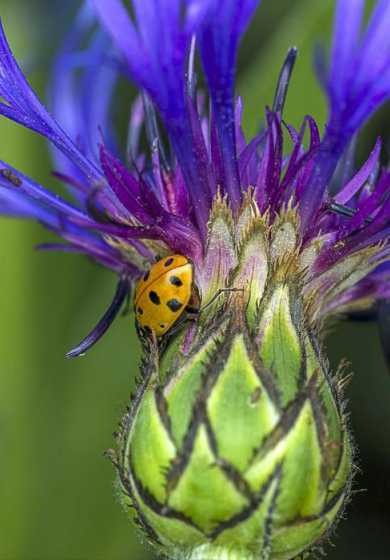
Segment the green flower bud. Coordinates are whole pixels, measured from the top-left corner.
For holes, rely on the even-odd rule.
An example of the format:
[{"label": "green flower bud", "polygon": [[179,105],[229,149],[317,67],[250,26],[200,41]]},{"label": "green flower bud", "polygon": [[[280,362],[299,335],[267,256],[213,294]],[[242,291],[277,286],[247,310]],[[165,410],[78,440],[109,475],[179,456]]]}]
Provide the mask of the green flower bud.
[{"label": "green flower bud", "polygon": [[223,285],[243,289],[212,303],[196,324],[188,325],[164,347],[151,343],[144,362],[142,382],[121,427],[119,452],[116,459],[123,501],[134,507],[137,519],[151,542],[162,555],[172,560],[288,560],[309,549],[325,538],[342,509],[350,487],[352,449],[342,412],[339,376],[332,376],[320,347],[317,331],[309,321],[309,307],[303,296],[300,281],[302,276],[296,238],[297,225],[295,213],[289,209],[271,231],[249,204],[243,209],[235,236],[228,234],[231,230],[228,209],[220,200],[215,206],[210,224],[209,259],[215,259],[214,252],[223,255],[225,270],[216,267],[209,283],[198,273],[199,285],[206,301]]}]

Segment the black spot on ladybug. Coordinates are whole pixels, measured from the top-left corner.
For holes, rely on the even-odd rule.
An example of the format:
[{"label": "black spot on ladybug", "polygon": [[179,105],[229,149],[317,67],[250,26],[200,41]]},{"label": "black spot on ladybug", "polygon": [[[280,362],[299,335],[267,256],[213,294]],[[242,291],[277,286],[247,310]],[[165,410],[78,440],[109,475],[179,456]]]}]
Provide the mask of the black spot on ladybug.
[{"label": "black spot on ladybug", "polygon": [[174,261],[174,258],[171,257],[167,259],[164,264],[165,267],[169,267]]},{"label": "black spot on ladybug", "polygon": [[176,299],[170,299],[166,304],[172,312],[176,312],[181,308],[183,304]]},{"label": "black spot on ladybug", "polygon": [[159,325],[161,329],[164,329],[166,325],[165,324],[161,324]]},{"label": "black spot on ladybug", "polygon": [[146,282],[148,280],[150,273],[150,271],[149,271],[145,272],[145,273],[143,277],[143,280]]},{"label": "black spot on ladybug", "polygon": [[147,325],[146,325],[142,327],[145,333],[149,335],[153,334],[152,333],[152,332],[151,328]]},{"label": "black spot on ladybug", "polygon": [[137,310],[140,315],[143,315],[143,309],[140,307],[139,306]]},{"label": "black spot on ladybug", "polygon": [[153,290],[149,292],[149,298],[153,304],[158,305],[161,303],[158,294],[154,291]]},{"label": "black spot on ladybug", "polygon": [[183,285],[183,283],[181,279],[174,275],[172,275],[171,277],[170,275],[169,282],[173,285],[179,287]]}]

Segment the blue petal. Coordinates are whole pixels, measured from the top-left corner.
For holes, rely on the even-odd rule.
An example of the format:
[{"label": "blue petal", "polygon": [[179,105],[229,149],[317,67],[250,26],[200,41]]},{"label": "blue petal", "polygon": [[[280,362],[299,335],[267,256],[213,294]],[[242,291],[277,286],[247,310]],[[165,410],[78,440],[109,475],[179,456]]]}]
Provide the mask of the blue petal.
[{"label": "blue petal", "polygon": [[234,208],[238,207],[240,200],[240,190],[237,163],[236,148],[234,110],[234,83],[237,52],[239,42],[260,0],[224,0],[224,2],[214,2],[214,9],[199,37],[200,51],[212,101],[224,167],[224,184]]},{"label": "blue petal", "polygon": [[[35,205],[44,206],[51,209],[51,211],[56,211],[61,213],[69,218],[73,219],[82,224],[91,227],[93,223],[86,214],[76,207],[63,199],[59,196],[51,192],[39,185],[31,179],[18,171],[7,163],[0,160],[0,186],[4,196],[11,190],[17,192],[18,198],[22,197],[29,200]],[[38,215],[37,219],[40,219]]]},{"label": "blue petal", "polygon": [[359,45],[362,20],[365,0],[339,0],[335,16],[333,36],[333,43],[331,56],[330,81],[329,85],[332,89],[335,97],[343,97],[346,86],[346,76],[349,74],[351,58],[352,60]]},{"label": "blue petal", "polygon": [[147,2],[140,0],[132,0],[136,22],[134,24],[121,0],[93,0],[98,16],[118,47],[125,57],[131,75],[136,84],[147,91],[169,126],[179,126],[186,111],[185,86],[185,67],[192,35],[196,33],[205,16],[212,0],[154,0]]},{"label": "blue petal", "polygon": [[361,25],[365,3],[364,0],[338,0],[335,17],[334,36],[330,68],[325,86],[328,97],[329,109],[329,117],[324,138],[321,145],[309,189],[304,194],[301,201],[301,216],[303,230],[310,222],[314,211],[318,209],[341,156],[353,137],[369,118],[390,96],[390,0],[378,0],[376,4],[365,32],[361,34]]},{"label": "blue petal", "polygon": [[95,165],[82,153],[54,119],[50,115],[38,99],[28,83],[13,56],[5,36],[2,24],[0,19],[0,96],[6,101],[0,104],[0,113],[10,119],[46,137],[68,157],[72,160],[88,179],[94,181],[99,181],[102,177],[101,173]]},{"label": "blue petal", "polygon": [[106,243],[100,235],[92,232],[104,227],[93,221],[83,212],[57,195],[51,193],[4,162],[0,161],[0,214],[8,216],[35,220],[66,240],[78,251],[87,254],[99,262],[112,269],[119,271],[127,270],[133,274],[136,270],[134,266],[123,263],[123,259],[119,252]]},{"label": "blue petal", "polygon": [[94,0],[96,11],[104,26],[111,35],[115,43],[124,55],[131,77],[138,86],[146,91],[158,109],[167,129],[186,182],[198,226],[204,236],[206,232],[206,225],[213,187],[203,169],[203,163],[196,158],[196,145],[198,141],[188,105],[186,81],[186,65],[192,37],[199,29],[214,0],[155,0],[148,2],[141,0],[133,0],[134,23],[121,0]]},{"label": "blue petal", "polygon": [[390,98],[390,4],[388,0],[379,0],[376,4],[365,32],[361,35],[361,25],[365,4],[365,0],[339,0],[335,17],[334,37],[331,60],[330,70],[327,83],[327,92],[329,97],[330,117],[328,125],[329,133],[332,137],[332,143],[337,145],[338,150],[344,149],[352,136],[380,106],[383,102]]},{"label": "blue petal", "polygon": [[[55,60],[50,87],[51,112],[67,133],[80,147],[88,158],[98,161],[98,143],[101,139],[99,129],[104,131],[106,143],[113,149],[110,114],[112,96],[117,77],[117,73],[110,58],[110,40],[103,32],[96,32],[85,51],[81,50],[84,39],[91,30],[96,21],[95,15],[87,3],[80,12],[71,31],[67,36],[60,51]],[[54,148],[53,155],[56,167],[60,171],[81,181],[83,177],[78,168],[62,153]]]}]

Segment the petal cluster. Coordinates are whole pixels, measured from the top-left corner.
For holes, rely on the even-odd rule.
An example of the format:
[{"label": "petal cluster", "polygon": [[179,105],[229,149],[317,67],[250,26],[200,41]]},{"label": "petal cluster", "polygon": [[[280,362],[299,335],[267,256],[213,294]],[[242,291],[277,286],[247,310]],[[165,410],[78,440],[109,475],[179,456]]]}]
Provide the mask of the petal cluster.
[{"label": "petal cluster", "polygon": [[323,64],[319,65],[319,76],[328,98],[329,114],[321,149],[313,179],[313,193],[305,198],[305,203],[310,213],[326,191],[330,180],[345,149],[364,124],[390,96],[390,37],[388,31],[390,24],[390,4],[385,0],[378,0],[371,14],[367,27],[363,30],[363,19],[366,2],[362,0],[338,0],[336,5],[333,42],[328,68]]},{"label": "petal cluster", "polygon": [[[131,281],[141,275],[146,262],[153,262],[156,256],[177,252],[192,259],[199,280],[209,242],[209,219],[216,196],[223,198],[236,225],[246,196],[250,197],[271,228],[290,207],[296,209],[299,225],[299,248],[308,262],[308,284],[317,292],[328,293],[331,280],[343,286],[320,313],[334,312],[359,302],[371,303],[388,295],[388,272],[390,217],[390,173],[380,167],[381,145],[379,139],[367,160],[355,174],[339,172],[351,161],[351,141],[362,125],[390,95],[390,44],[387,30],[390,19],[389,2],[378,0],[366,29],[361,32],[364,1],[337,0],[334,38],[329,69],[322,77],[329,99],[329,120],[322,136],[312,116],[305,116],[299,131],[283,121],[282,109],[296,52],[290,51],[281,74],[273,109],[266,109],[261,133],[247,141],[241,127],[242,101],[234,96],[235,64],[239,42],[259,2],[255,0],[217,2],[213,0],[155,0],[147,3],[133,0],[131,13],[121,0],[96,1],[83,7],[55,62],[50,92],[52,112],[48,111],[34,93],[13,56],[3,31],[0,27],[0,113],[46,137],[52,145],[56,176],[67,185],[74,201],[69,202],[48,191],[6,163],[0,162],[0,211],[5,215],[36,219],[65,240],[65,244],[49,243],[42,248],[83,252]],[[129,77],[142,91],[130,110],[128,144],[122,152],[112,125],[113,96],[120,77]],[[197,53],[204,73],[209,101],[197,85]],[[359,274],[345,276],[357,259],[363,259]],[[151,151],[146,155],[140,148],[146,135]],[[293,147],[286,150],[287,137]]]}]

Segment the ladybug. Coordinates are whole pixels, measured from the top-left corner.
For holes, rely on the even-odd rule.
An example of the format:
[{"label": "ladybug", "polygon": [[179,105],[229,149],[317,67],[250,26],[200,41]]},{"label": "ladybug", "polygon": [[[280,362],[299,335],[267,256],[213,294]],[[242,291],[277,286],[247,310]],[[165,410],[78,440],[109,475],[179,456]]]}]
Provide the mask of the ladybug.
[{"label": "ladybug", "polygon": [[185,312],[197,313],[198,309],[188,305],[193,298],[194,290],[193,282],[194,278],[193,265],[189,259],[179,254],[175,254],[166,257],[156,262],[137,284],[135,292],[134,303],[136,320],[141,329],[148,334],[154,332],[157,337],[163,336],[178,320]]}]

